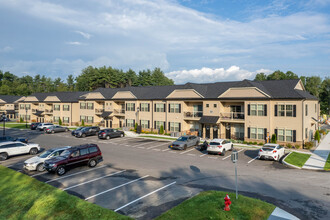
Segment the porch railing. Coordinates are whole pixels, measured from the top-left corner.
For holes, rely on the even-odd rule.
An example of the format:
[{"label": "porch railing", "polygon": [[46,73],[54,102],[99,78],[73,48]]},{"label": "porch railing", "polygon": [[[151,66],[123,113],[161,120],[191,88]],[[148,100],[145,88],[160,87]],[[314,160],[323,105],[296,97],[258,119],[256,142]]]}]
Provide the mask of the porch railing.
[{"label": "porch railing", "polygon": [[224,113],[220,113],[220,119],[225,120],[244,120],[245,117],[243,112],[226,112]]}]

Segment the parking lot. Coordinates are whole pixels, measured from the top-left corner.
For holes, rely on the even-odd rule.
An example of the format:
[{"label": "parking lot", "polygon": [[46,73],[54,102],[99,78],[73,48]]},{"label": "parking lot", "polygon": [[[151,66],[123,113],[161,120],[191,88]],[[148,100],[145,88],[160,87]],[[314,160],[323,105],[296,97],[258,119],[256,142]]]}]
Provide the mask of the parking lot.
[{"label": "parking lot", "polygon": [[[54,186],[80,198],[85,200],[126,215],[139,219],[149,219],[158,215],[158,212],[152,212],[153,208],[167,209],[163,207],[171,207],[179,202],[196,194],[202,190],[201,188],[189,187],[182,183],[180,176],[163,175],[155,175],[152,171],[153,165],[142,170],[136,169],[127,162],[123,165],[113,164],[111,159],[114,152],[127,152],[139,162],[140,155],[147,155],[151,158],[150,163],[154,163],[158,159],[168,158],[169,162],[176,163],[182,160],[190,161],[195,164],[206,164],[212,166],[217,165],[228,166],[232,166],[231,157],[231,152],[226,152],[225,156],[213,155],[208,155],[206,151],[201,152],[198,147],[193,147],[183,151],[169,149],[170,141],[145,139],[141,138],[126,137],[107,140],[101,140],[94,136],[83,138],[76,138],[72,136],[70,132],[51,134],[47,134],[37,131],[23,131],[11,129],[6,131],[13,136],[27,136],[31,142],[39,143],[43,149],[62,146],[72,146],[87,143],[97,143],[101,149],[104,160],[94,168],[90,168],[86,166],[73,168],[61,177],[47,172],[26,171],[22,169],[24,160],[33,157],[30,155],[24,155],[12,157],[5,161],[1,161],[0,164],[15,170],[26,174],[41,181]],[[270,161],[260,161],[255,158],[258,154],[258,149],[248,149],[235,147],[239,154],[239,166],[257,166],[263,169],[268,167],[281,166],[278,162]],[[190,166],[191,170],[198,169],[196,166]],[[123,160],[133,160],[133,158],[123,158]]]}]

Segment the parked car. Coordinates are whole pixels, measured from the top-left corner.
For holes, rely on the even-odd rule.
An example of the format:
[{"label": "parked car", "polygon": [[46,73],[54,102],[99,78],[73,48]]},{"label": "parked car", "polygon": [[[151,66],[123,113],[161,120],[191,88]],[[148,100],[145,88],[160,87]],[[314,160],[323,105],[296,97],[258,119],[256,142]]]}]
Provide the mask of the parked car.
[{"label": "parked car", "polygon": [[5,117],[1,117],[0,120],[0,122],[7,122],[11,121],[9,118]]},{"label": "parked car", "polygon": [[72,136],[76,136],[77,133],[85,127],[78,127],[78,128],[74,130],[71,132]]},{"label": "parked car", "polygon": [[37,171],[41,172],[45,170],[44,165],[44,161],[51,158],[58,156],[65,150],[69,148],[70,148],[70,146],[66,146],[66,147],[53,148],[46,151],[45,151],[39,155],[31,158],[25,161],[23,167],[25,169],[31,171],[37,170]]},{"label": "parked car", "polygon": [[100,139],[110,139],[116,137],[124,137],[125,135],[126,134],[122,131],[115,129],[104,129],[100,131],[99,130],[98,137]]},{"label": "parked car", "polygon": [[59,175],[63,175],[72,165],[86,165],[86,164],[90,167],[95,167],[99,162],[103,161],[102,154],[98,145],[94,144],[87,144],[83,145],[72,147],[66,150],[59,156],[51,158],[52,159],[45,160],[44,165],[45,169],[49,172],[54,172]]},{"label": "parked car", "polygon": [[80,138],[81,137],[91,136],[94,135],[98,134],[98,133],[100,130],[101,129],[97,126],[93,126],[91,127],[85,127],[77,132],[75,136]]},{"label": "parked car", "polygon": [[209,154],[219,154],[223,156],[223,154],[224,156],[226,151],[233,150],[233,145],[231,141],[223,139],[215,139],[211,140],[207,148],[208,155]]},{"label": "parked car", "polygon": [[5,137],[0,137],[0,142],[11,141],[19,141],[24,143],[28,143],[28,138],[24,137],[20,137],[16,138],[8,136],[3,136]]},{"label": "parked car", "polygon": [[32,155],[34,155],[38,153],[40,149],[40,146],[37,144],[31,144],[33,143],[28,144],[16,141],[7,141],[5,142],[1,142],[0,145],[0,158],[1,160],[5,160],[9,158],[8,157],[16,155],[25,154],[29,153]]},{"label": "parked car", "polygon": [[31,123],[30,126],[31,131],[32,130],[36,130],[38,125],[41,123],[38,122],[36,123]]},{"label": "parked car", "polygon": [[200,140],[200,138],[196,136],[180,136],[176,141],[172,142],[172,144],[170,146],[172,149],[185,150],[189,147],[193,146],[197,146],[199,144]]},{"label": "parked car", "polygon": [[51,126],[54,126],[54,124],[50,123],[40,123],[37,127],[36,129],[40,131],[45,130],[47,128]]},{"label": "parked car", "polygon": [[259,159],[270,159],[279,161],[281,157],[285,155],[285,151],[284,147],[283,147],[278,144],[272,144],[268,143],[264,145],[263,146],[259,151],[258,155]]},{"label": "parked car", "polygon": [[48,133],[53,133],[62,132],[66,132],[70,130],[66,127],[59,126],[57,125],[53,125],[55,126],[51,126],[45,129],[45,132]]}]

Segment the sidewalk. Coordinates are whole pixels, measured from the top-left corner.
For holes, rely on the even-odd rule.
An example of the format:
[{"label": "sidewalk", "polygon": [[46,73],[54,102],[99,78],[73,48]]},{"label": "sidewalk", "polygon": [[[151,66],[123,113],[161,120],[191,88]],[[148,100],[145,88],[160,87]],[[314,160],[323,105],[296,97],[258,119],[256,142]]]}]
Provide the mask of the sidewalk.
[{"label": "sidewalk", "polygon": [[307,160],[305,164],[302,168],[305,169],[319,170],[323,170],[327,159],[330,152],[330,131],[314,151],[310,158]]},{"label": "sidewalk", "polygon": [[300,219],[283,210],[277,207],[276,207],[268,219],[269,220],[298,220]]}]

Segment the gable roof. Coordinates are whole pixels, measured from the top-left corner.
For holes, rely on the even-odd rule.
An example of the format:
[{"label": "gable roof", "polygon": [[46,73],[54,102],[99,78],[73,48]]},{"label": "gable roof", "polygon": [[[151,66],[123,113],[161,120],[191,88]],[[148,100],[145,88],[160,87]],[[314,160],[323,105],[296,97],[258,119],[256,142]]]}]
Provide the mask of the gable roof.
[{"label": "gable roof", "polygon": [[13,103],[17,101],[18,100],[24,96],[20,96],[4,95],[0,95],[0,99],[4,101],[6,103]]},{"label": "gable roof", "polygon": [[[36,97],[36,99],[40,102],[44,102],[47,97],[50,96],[56,97],[58,98],[60,102],[78,102],[79,97],[85,94],[90,93],[88,92],[82,92],[78,91],[80,92],[57,92],[39,93],[34,93],[27,97]],[[55,101],[50,101],[53,102]]]}]

